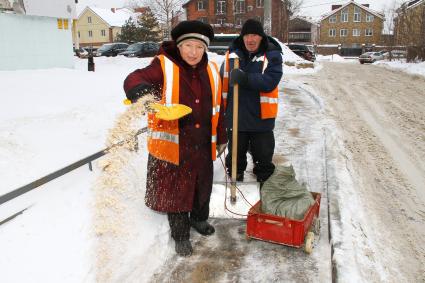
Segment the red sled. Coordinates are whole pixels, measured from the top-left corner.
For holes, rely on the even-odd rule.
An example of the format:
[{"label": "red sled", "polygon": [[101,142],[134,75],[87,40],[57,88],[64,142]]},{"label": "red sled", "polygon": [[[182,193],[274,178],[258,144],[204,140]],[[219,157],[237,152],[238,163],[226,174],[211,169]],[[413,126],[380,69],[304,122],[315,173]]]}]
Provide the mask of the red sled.
[{"label": "red sled", "polygon": [[261,213],[261,201],[259,201],[249,210],[247,220],[247,226],[246,235],[248,239],[251,238],[299,248],[304,246],[304,250],[308,253],[311,253],[313,247],[315,232],[318,236],[320,229],[319,217],[321,193],[311,192],[315,202],[307,211],[302,220],[296,220],[274,215]]}]

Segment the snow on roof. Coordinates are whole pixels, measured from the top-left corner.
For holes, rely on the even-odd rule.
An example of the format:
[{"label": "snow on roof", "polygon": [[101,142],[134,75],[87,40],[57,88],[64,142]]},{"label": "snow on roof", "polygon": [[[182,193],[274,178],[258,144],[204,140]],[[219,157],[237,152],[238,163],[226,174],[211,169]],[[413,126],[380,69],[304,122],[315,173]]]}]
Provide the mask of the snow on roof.
[{"label": "snow on roof", "polygon": [[120,27],[124,25],[127,20],[131,17],[134,17],[135,13],[130,10],[126,8],[116,8],[114,13],[111,9],[104,8],[100,8],[95,6],[88,6],[79,14],[79,18],[87,9],[93,10],[92,11],[105,21],[108,25],[112,26],[116,26]]},{"label": "snow on roof", "polygon": [[425,0],[416,0],[408,2],[407,2],[402,5],[407,5],[407,9],[409,9],[419,6],[421,3],[425,1]]},{"label": "snow on roof", "polygon": [[350,1],[344,5],[343,4],[340,8],[330,11],[332,12],[327,13],[322,16],[321,20],[323,20],[328,17],[340,11],[346,7],[351,4],[353,4],[366,11],[380,18],[384,19],[384,15],[381,14],[361,4],[356,3],[356,2],[352,0]]}]

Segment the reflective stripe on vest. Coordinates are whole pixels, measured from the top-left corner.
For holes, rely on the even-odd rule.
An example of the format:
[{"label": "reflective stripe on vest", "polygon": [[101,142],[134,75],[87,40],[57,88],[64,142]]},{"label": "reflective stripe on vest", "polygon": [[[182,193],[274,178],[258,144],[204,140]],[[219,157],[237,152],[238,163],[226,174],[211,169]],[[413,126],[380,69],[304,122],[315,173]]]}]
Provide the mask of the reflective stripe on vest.
[{"label": "reflective stripe on vest", "polygon": [[[177,165],[179,164],[179,135],[178,120],[171,121],[167,121],[156,118],[154,113],[148,113],[148,149],[149,153],[159,159],[170,162]],[[157,57],[160,61],[164,79],[163,82],[161,103],[168,106],[179,103],[179,67],[164,55],[160,55]],[[208,62],[207,71],[209,76],[212,96],[212,159],[215,160],[216,156],[216,146],[218,118],[220,110],[221,96],[221,82],[217,66],[212,62]]]},{"label": "reflective stripe on vest", "polygon": [[212,126],[211,141],[211,149],[212,159],[215,160],[216,158],[217,131],[220,110],[221,98],[222,88],[220,76],[219,71],[217,65],[213,62],[208,62],[207,72],[208,72],[211,87],[212,99],[212,118],[211,122]]},{"label": "reflective stripe on vest", "polygon": [[[261,117],[262,119],[275,118],[277,117],[278,103],[278,88],[277,86],[270,92],[260,92],[260,101]],[[223,92],[224,106],[227,107],[227,96],[229,88],[229,77],[230,67],[229,56],[229,52],[227,51],[225,56],[223,78]],[[256,57],[252,60],[257,61],[263,61],[262,73],[263,75],[268,65],[268,61],[265,54],[264,56]]]},{"label": "reflective stripe on vest", "polygon": [[[277,118],[278,106],[278,86],[277,86],[270,92],[260,92],[261,119]],[[263,66],[262,73],[264,74],[265,71],[268,66],[268,60],[265,54],[264,54],[263,58],[261,57],[264,61],[263,62]]]},{"label": "reflective stripe on vest", "polygon": [[226,109],[227,105],[227,102],[229,86],[229,74],[230,70],[229,57],[229,51],[227,51],[225,55],[224,65],[223,72],[223,84],[222,88],[223,88],[222,94],[223,100],[223,105]]}]

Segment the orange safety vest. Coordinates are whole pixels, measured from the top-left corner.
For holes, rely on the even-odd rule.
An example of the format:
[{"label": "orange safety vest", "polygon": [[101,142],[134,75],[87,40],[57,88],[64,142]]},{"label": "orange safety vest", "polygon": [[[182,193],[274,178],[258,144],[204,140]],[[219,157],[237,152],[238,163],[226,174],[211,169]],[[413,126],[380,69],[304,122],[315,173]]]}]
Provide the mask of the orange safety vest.
[{"label": "orange safety vest", "polygon": [[[278,110],[278,88],[277,86],[270,92],[260,92],[260,99],[261,119],[276,118]],[[228,50],[225,55],[224,67],[223,74],[223,97],[224,101],[223,102],[225,108],[227,105],[227,99],[229,87],[229,75],[230,71],[229,54]],[[263,75],[267,67],[268,61],[265,54],[257,59],[259,61],[263,61],[263,66],[262,71]]]},{"label": "orange safety vest", "polygon": [[[156,118],[154,113],[148,113],[148,149],[149,153],[159,159],[170,162],[179,166],[179,135],[178,120],[167,121]],[[179,72],[179,67],[164,55],[157,56],[160,61],[163,75],[163,80],[162,95],[160,103],[167,106],[179,103],[179,85],[180,81]],[[212,134],[211,141],[212,159],[216,160],[217,128],[218,124],[221,100],[221,81],[217,65],[213,62],[209,61],[207,67],[210,82],[212,97]]]}]

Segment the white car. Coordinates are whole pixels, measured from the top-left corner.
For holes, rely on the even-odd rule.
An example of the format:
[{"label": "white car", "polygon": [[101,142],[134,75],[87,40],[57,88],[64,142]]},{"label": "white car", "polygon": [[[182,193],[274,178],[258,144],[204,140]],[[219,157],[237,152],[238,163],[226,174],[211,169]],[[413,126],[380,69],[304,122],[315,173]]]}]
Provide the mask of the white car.
[{"label": "white car", "polygon": [[368,52],[364,53],[359,56],[359,60],[360,64],[368,63],[372,63],[379,60],[383,60],[384,58],[384,56],[379,52]]}]

